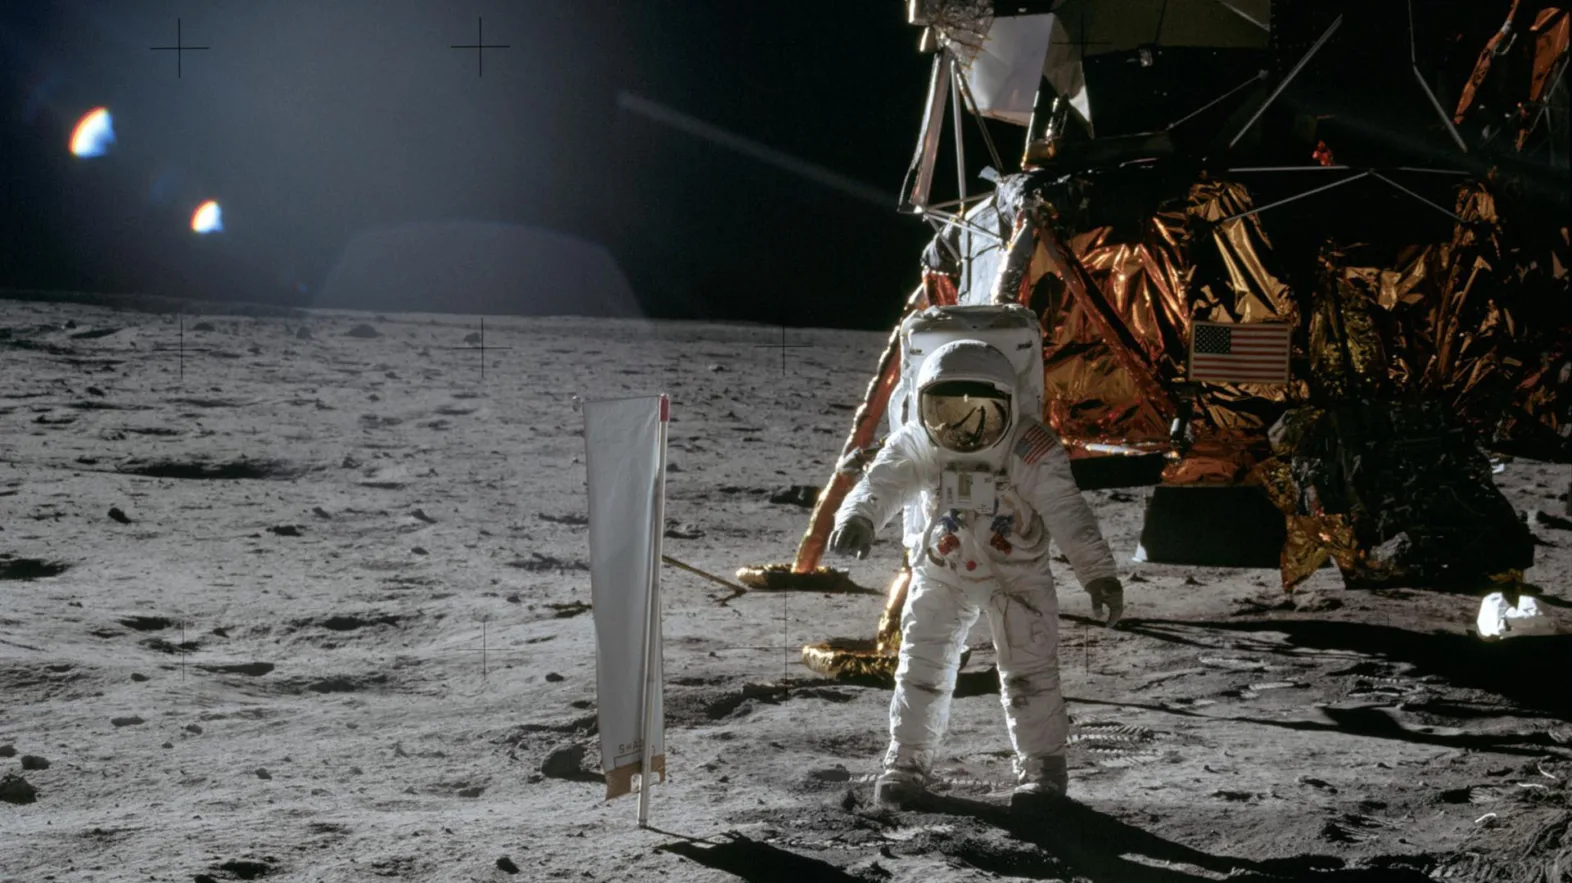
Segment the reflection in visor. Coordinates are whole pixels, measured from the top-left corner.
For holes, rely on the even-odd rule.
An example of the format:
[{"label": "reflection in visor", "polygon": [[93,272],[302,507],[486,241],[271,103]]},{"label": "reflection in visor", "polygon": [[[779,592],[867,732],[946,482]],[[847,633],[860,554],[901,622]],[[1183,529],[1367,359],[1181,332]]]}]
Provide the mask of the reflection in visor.
[{"label": "reflection in visor", "polygon": [[952,452],[968,453],[986,449],[999,441],[1008,429],[1010,418],[1010,397],[989,384],[973,382],[941,382],[930,386],[920,395],[920,416],[929,435],[935,443]]}]

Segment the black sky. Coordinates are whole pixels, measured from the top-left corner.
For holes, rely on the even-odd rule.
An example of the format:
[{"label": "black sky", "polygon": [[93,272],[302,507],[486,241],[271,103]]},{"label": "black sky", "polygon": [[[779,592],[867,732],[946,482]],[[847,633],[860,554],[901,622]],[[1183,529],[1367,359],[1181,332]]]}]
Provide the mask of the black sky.
[{"label": "black sky", "polygon": [[[153,0],[0,4],[0,287],[125,291],[306,303],[354,236],[377,228],[437,221],[480,221],[545,228],[607,245],[650,315],[868,327],[887,326],[916,279],[916,256],[929,231],[893,208],[920,117],[928,64],[895,0],[826,4],[821,16],[805,19],[803,5],[762,2],[501,0],[456,5],[445,0],[221,0],[194,4]],[[879,207],[617,108],[626,91],[889,193],[893,204]],[[84,162],[65,151],[69,130],[80,114],[100,104],[114,113],[117,144],[108,156]],[[201,240],[185,227],[192,205],[211,196],[224,204],[225,233]],[[449,46],[474,42],[483,16],[486,42],[510,46],[485,53],[482,77],[474,53]],[[175,53],[148,49],[174,43],[177,17],[183,43],[212,48],[186,53],[177,79]]]}]

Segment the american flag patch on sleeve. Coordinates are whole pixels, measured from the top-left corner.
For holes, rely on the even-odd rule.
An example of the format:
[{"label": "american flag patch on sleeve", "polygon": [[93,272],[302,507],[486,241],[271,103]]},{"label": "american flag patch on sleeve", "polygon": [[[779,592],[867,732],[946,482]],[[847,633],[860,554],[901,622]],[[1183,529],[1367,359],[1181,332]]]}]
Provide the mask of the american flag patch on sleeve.
[{"label": "american flag patch on sleeve", "polygon": [[1028,427],[1019,440],[1014,448],[1014,453],[1018,456],[1027,464],[1035,464],[1057,444],[1057,440],[1053,435],[1040,425],[1033,425]]}]

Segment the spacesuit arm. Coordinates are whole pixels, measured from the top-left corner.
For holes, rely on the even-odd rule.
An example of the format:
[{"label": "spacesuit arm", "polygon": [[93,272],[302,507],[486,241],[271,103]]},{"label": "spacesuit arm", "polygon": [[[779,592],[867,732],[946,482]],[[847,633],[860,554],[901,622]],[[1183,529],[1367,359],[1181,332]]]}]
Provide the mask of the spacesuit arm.
[{"label": "spacesuit arm", "polygon": [[[1020,470],[1017,484],[1024,501],[1039,513],[1054,540],[1069,560],[1079,582],[1085,587],[1098,579],[1118,578],[1115,560],[1099,528],[1096,517],[1075,483],[1068,454],[1052,431],[1039,425],[1023,434],[1029,439],[1018,446],[1015,466]],[[1031,440],[1044,438],[1032,434],[1039,431],[1046,434],[1051,443],[1032,445]]]},{"label": "spacesuit arm", "polygon": [[860,516],[869,520],[876,530],[882,530],[896,513],[900,511],[919,486],[919,465],[914,457],[907,428],[901,427],[890,435],[876,457],[856,484],[848,493],[837,513],[836,526],[840,527],[852,518]]}]

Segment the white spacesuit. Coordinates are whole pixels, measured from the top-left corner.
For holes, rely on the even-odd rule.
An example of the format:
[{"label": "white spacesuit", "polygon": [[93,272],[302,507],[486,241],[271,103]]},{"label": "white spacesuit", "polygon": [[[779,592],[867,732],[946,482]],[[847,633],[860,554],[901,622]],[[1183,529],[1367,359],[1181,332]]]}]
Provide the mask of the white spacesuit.
[{"label": "white spacesuit", "polygon": [[1059,544],[1100,615],[1106,603],[1109,626],[1120,616],[1123,601],[1112,555],[1072,477],[1068,455],[1055,435],[1030,413],[1022,413],[1015,391],[1016,374],[1007,356],[980,340],[957,340],[931,353],[917,378],[915,412],[896,428],[839,510],[830,548],[864,557],[875,531],[909,505],[906,544],[914,572],[902,618],[902,639],[891,710],[891,741],[875,791],[880,802],[901,804],[921,795],[945,731],[962,650],[971,625],[986,611],[996,646],[1004,712],[1015,753],[1016,791],[1011,803],[1065,793],[1067,718],[1058,673],[1058,606],[1048,562],[1050,537]]}]

